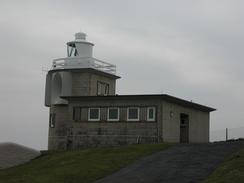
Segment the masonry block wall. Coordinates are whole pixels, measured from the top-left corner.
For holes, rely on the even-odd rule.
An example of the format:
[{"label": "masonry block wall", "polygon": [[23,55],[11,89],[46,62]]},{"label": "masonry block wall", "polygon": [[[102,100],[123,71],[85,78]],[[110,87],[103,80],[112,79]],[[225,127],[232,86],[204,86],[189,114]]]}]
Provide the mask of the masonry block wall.
[{"label": "masonry block wall", "polygon": [[113,78],[111,78],[101,75],[88,72],[73,71],[72,74],[72,96],[95,96],[97,95],[97,91],[98,83],[99,82],[105,83],[109,85],[109,91],[108,95],[115,95],[115,79]]},{"label": "masonry block wall", "polygon": [[[78,100],[74,99],[69,101],[69,105],[65,106],[52,106],[50,113],[56,113],[56,117],[55,128],[50,128],[49,135],[49,150],[62,149],[76,149],[82,147],[100,146],[145,143],[155,143],[160,141],[158,128],[160,127],[162,117],[160,112],[161,108],[161,104],[160,101],[150,100],[111,100]],[[128,107],[136,107],[140,108],[140,117],[139,121],[127,121],[127,111]],[[88,121],[88,108],[95,108],[100,108],[100,121]],[[108,121],[108,108],[119,107],[119,121]],[[150,105],[156,108],[156,116],[155,121],[147,121],[147,109]],[[73,110],[76,106],[81,108],[81,115],[80,120],[75,121],[73,118]],[[62,138],[58,138],[59,135]]]},{"label": "masonry block wall", "polygon": [[[69,122],[69,113],[68,106],[66,105],[63,106],[61,105],[54,106],[54,104],[51,108],[50,106],[50,112],[49,121],[51,121],[53,119],[54,120],[53,123],[54,126],[49,126],[48,148],[50,150],[59,150],[66,149],[67,147],[67,135],[69,134],[69,130],[72,128],[72,124],[70,123]],[[53,115],[55,116],[54,119],[53,116]],[[48,124],[51,125],[51,123]]]}]

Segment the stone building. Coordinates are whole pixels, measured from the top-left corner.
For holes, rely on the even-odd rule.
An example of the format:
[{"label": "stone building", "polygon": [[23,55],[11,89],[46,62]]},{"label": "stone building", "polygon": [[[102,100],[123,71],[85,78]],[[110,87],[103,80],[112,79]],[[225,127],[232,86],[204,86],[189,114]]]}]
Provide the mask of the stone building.
[{"label": "stone building", "polygon": [[215,109],[178,98],[166,94],[158,95],[116,95],[116,80],[120,78],[116,73],[116,66],[92,57],[92,51],[94,44],[86,41],[86,34],[82,33],[75,33],[75,40],[67,43],[67,57],[53,60],[52,69],[48,71],[46,79],[45,105],[50,108],[48,150],[71,149],[87,146],[95,146],[116,145],[142,143],[172,142],[189,143],[205,143],[209,142],[209,132],[210,112],[214,111]]}]

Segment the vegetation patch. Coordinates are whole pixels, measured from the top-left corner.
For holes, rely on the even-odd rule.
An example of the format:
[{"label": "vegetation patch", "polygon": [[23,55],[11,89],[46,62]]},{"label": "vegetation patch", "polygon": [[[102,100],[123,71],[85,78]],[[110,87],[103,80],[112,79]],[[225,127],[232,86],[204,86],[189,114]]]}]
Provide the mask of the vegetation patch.
[{"label": "vegetation patch", "polygon": [[240,183],[244,182],[244,149],[243,149],[237,153],[234,154],[218,167],[204,182],[205,183]]},{"label": "vegetation patch", "polygon": [[161,144],[145,144],[124,146],[116,147],[112,147],[94,148],[70,151],[56,152],[48,152],[26,164],[11,168],[2,170],[0,170],[0,183],[69,183],[87,183],[92,182],[100,178],[112,173],[121,168],[137,160],[142,157],[167,148],[172,145],[167,143]]}]

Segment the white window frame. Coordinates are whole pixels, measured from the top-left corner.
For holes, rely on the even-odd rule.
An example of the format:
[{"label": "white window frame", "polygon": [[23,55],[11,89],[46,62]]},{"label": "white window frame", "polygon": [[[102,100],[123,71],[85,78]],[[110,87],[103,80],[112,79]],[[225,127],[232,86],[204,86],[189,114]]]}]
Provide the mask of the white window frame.
[{"label": "white window frame", "polygon": [[[100,96],[105,96],[109,95],[109,83],[106,83],[101,81],[97,81],[97,95]],[[103,91],[104,88],[104,93]]]},{"label": "white window frame", "polygon": [[[128,107],[127,110],[127,121],[139,121],[140,117],[140,108],[138,107]],[[138,118],[136,119],[129,119],[129,110],[131,109],[137,109]]]},{"label": "white window frame", "polygon": [[[155,121],[156,117],[156,107],[147,107],[147,121]],[[152,109],[153,109],[153,118],[149,118],[149,110]]]},{"label": "white window frame", "polygon": [[[100,121],[100,108],[95,107],[93,108],[88,108],[88,121]],[[98,118],[96,119],[91,119],[90,116],[90,110],[93,109],[98,109]]]},{"label": "white window frame", "polygon": [[[107,111],[107,121],[119,121],[120,116],[120,112],[119,107],[109,107]],[[117,119],[113,119],[109,118],[109,110],[111,109],[117,109],[118,113],[118,115]]]}]

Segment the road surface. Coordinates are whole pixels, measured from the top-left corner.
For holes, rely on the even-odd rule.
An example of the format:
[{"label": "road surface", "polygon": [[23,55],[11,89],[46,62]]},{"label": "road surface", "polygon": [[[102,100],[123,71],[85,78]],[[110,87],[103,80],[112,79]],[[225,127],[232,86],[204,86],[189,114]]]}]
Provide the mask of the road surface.
[{"label": "road surface", "polygon": [[231,154],[239,150],[244,147],[244,141],[236,141],[234,142],[224,142],[205,144],[179,144],[168,149],[164,151],[158,152],[139,160],[133,164],[126,167],[110,175],[95,182],[96,183],[193,183],[200,182],[206,178],[221,162]]}]

